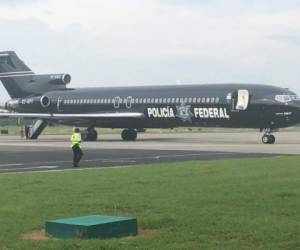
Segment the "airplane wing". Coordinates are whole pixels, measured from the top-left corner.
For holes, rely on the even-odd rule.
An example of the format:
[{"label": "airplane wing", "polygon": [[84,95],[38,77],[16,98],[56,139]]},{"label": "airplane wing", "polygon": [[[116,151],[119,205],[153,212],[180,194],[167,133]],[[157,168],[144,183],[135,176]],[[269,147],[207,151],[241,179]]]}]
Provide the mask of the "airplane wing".
[{"label": "airplane wing", "polygon": [[115,118],[144,118],[144,114],[143,113],[135,112],[122,112],[100,113],[93,113],[73,114],[51,113],[22,113],[4,112],[0,112],[0,118],[22,118],[43,119],[58,120],[62,120],[83,119],[81,120],[90,119],[94,119]]}]

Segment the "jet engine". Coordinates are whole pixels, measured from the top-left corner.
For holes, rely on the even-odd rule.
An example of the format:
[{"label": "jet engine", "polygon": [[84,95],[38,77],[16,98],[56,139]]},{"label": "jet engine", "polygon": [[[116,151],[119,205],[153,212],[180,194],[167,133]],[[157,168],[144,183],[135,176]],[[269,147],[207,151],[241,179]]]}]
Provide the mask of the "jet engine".
[{"label": "jet engine", "polygon": [[40,99],[40,103],[43,108],[48,108],[49,107],[51,103],[51,99],[47,96],[42,96]]},{"label": "jet engine", "polygon": [[71,76],[68,74],[46,74],[44,75],[32,75],[30,76],[28,84],[26,86],[26,92],[31,93],[37,95],[42,95],[47,92],[52,91],[58,90],[62,90],[66,89],[66,85],[68,85],[71,81]]},{"label": "jet engine", "polygon": [[43,95],[44,96],[39,96],[26,98],[16,99],[12,99],[6,102],[3,106],[6,110],[8,110],[16,112],[41,112],[45,110],[46,109],[50,108],[52,102],[50,97]]},{"label": "jet engine", "polygon": [[71,75],[69,74],[47,74],[43,75],[33,75],[30,81],[31,83],[36,82],[41,84],[46,83],[46,84],[59,85],[66,85],[70,83],[71,81]]}]

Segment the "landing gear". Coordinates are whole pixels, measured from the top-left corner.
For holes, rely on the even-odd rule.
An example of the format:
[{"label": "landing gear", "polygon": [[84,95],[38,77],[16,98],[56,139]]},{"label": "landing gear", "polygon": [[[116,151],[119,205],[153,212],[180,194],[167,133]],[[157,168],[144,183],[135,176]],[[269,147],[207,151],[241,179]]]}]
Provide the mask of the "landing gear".
[{"label": "landing gear", "polygon": [[274,132],[270,129],[267,129],[266,128],[265,133],[262,138],[262,143],[265,144],[274,144],[276,140],[275,136],[271,133]]},{"label": "landing gear", "polygon": [[88,128],[88,129],[82,132],[82,139],[85,141],[97,141],[98,135],[97,130],[96,132],[95,128]]},{"label": "landing gear", "polygon": [[264,144],[274,144],[276,139],[274,135],[264,135],[262,138],[263,145]]},{"label": "landing gear", "polygon": [[124,129],[122,132],[121,136],[124,141],[135,141],[137,137],[137,131],[133,129]]}]

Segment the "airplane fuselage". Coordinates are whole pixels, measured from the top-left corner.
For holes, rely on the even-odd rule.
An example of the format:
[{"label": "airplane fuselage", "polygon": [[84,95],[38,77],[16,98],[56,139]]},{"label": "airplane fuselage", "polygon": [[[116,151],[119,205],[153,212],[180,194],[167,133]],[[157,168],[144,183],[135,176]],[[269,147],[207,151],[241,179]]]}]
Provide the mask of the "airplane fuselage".
[{"label": "airplane fuselage", "polygon": [[[265,128],[276,129],[291,126],[300,122],[299,108],[300,104],[296,98],[286,101],[278,101],[278,96],[296,96],[293,92],[282,88],[267,85],[245,84],[205,84],[203,85],[147,86],[131,87],[114,87],[71,89],[47,92],[43,96],[22,98],[15,100],[16,112],[74,114],[117,112],[140,112],[144,114],[143,119],[94,119],[77,121],[77,125],[88,126],[92,124],[97,127],[116,128],[158,128],[191,127],[220,127],[243,128]],[[238,98],[235,94],[239,90],[247,90],[249,94],[249,100],[245,109],[236,109]],[[74,125],[74,121],[60,121],[64,124]]]}]

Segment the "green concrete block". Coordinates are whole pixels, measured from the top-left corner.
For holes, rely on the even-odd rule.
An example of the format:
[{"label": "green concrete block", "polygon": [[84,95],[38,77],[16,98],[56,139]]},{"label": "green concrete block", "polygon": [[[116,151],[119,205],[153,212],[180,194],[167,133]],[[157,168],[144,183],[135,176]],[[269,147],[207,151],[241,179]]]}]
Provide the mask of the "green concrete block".
[{"label": "green concrete block", "polygon": [[92,239],[111,238],[115,237],[136,236],[138,231],[137,220],[133,218],[123,217],[92,215],[88,216],[47,221],[45,226],[45,230],[48,235],[57,238],[69,238]]}]

